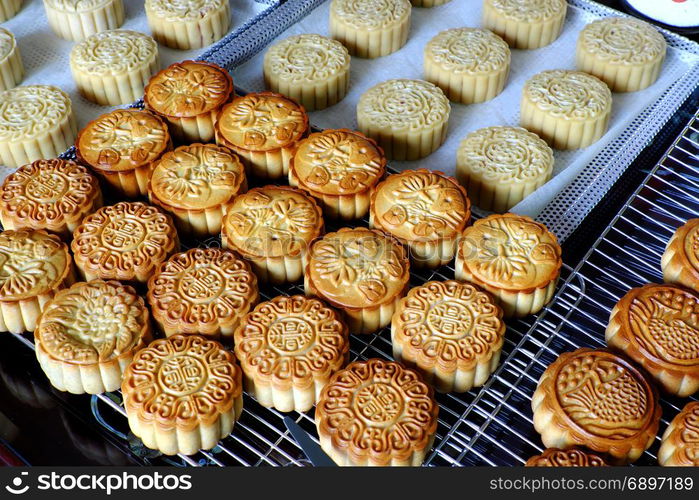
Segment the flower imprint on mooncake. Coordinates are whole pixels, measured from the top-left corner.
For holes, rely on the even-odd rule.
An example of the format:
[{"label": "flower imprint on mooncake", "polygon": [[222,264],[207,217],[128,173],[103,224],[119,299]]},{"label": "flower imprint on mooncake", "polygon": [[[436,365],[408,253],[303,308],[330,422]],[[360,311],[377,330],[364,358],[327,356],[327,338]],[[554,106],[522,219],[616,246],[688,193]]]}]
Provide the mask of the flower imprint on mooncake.
[{"label": "flower imprint on mooncake", "polygon": [[565,0],[487,0],[491,6],[499,11],[505,17],[519,21],[534,22],[550,19],[561,14],[566,4]]},{"label": "flower imprint on mooncake", "polygon": [[157,15],[157,17],[173,21],[189,21],[198,20],[210,13],[219,11],[229,0],[147,0],[148,10]]},{"label": "flower imprint on mooncake", "polygon": [[576,449],[561,450],[563,449],[548,448],[542,454],[530,458],[526,463],[526,467],[599,467],[609,465],[600,457],[591,453]]},{"label": "flower imprint on mooncake", "polygon": [[0,93],[0,140],[8,142],[17,141],[37,137],[44,132],[56,126],[60,121],[68,119],[73,110],[69,95],[57,87],[45,85],[30,85],[13,88]]},{"label": "flower imprint on mooncake", "polygon": [[657,30],[647,23],[633,18],[618,18],[606,18],[587,24],[581,32],[580,42],[585,51],[594,54],[596,58],[614,64],[621,64],[630,65],[647,63],[655,60],[664,55],[666,48],[666,43],[664,38]]},{"label": "flower imprint on mooncake", "polygon": [[346,49],[340,42],[315,34],[304,34],[290,37],[271,47],[265,55],[265,66],[278,78],[282,80],[295,83],[323,81],[347,69],[350,63],[350,57]]},{"label": "flower imprint on mooncake", "polygon": [[586,120],[601,116],[610,109],[612,100],[611,92],[606,84],[595,77],[579,71],[549,70],[536,74],[525,83],[523,97],[527,99],[539,109],[554,117],[578,120]]},{"label": "flower imprint on mooncake", "polygon": [[407,0],[334,0],[331,6],[332,14],[342,21],[342,23],[357,29],[372,30],[384,28],[392,25],[410,15],[411,11],[411,3]]},{"label": "flower imprint on mooncake", "polygon": [[53,8],[59,10],[71,12],[80,12],[87,11],[101,7],[111,2],[113,0],[45,0],[48,5]]},{"label": "flower imprint on mooncake", "polygon": [[71,63],[78,67],[80,71],[98,75],[107,74],[116,75],[142,67],[145,60],[149,61],[154,57],[158,49],[157,43],[149,36],[136,31],[126,30],[107,30],[90,36],[75,46],[70,55]]},{"label": "flower imprint on mooncake", "polygon": [[484,29],[470,28],[457,28],[443,31],[431,40],[425,48],[425,52],[439,65],[445,70],[458,74],[464,73],[468,74],[487,73],[501,70],[510,63],[510,51],[506,42],[490,31]]}]

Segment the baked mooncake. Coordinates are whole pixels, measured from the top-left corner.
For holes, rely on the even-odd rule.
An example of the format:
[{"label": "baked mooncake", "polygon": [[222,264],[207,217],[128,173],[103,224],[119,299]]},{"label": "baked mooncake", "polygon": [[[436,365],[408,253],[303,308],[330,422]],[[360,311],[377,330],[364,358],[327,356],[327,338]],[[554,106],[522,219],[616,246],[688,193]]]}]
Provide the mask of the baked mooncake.
[{"label": "baked mooncake", "polygon": [[457,242],[463,230],[470,222],[470,202],[463,187],[455,179],[438,172],[424,169],[406,171],[391,175],[381,182],[372,193],[370,213],[370,226],[389,233],[410,248],[411,260],[414,266],[420,268],[435,268],[445,264],[452,260],[456,252]]},{"label": "baked mooncake", "polygon": [[245,318],[235,334],[235,352],[243,371],[246,392],[253,395],[261,405],[285,412],[293,411],[304,412],[312,409],[323,387],[329,382],[331,376],[346,364],[350,348],[347,327],[336,312],[317,299],[297,295],[293,296],[281,296],[259,304]]},{"label": "baked mooncake", "polygon": [[353,466],[420,466],[432,445],[436,430],[439,407],[434,399],[432,388],[424,382],[418,373],[397,363],[376,359],[351,363],[347,368],[336,373],[322,391],[314,413],[321,447],[338,465]]},{"label": "baked mooncake", "polygon": [[179,240],[172,219],[157,208],[141,202],[120,202],[113,205],[103,207],[85,218],[75,231],[71,246],[77,266],[82,277],[87,281],[96,279],[115,280],[137,283],[144,283],[151,277],[158,266],[179,249]]},{"label": "baked mooncake", "polygon": [[27,85],[0,92],[0,162],[7,167],[17,167],[40,159],[55,158],[73,144],[77,133],[77,125],[70,98],[67,93],[56,87],[48,85]]},{"label": "baked mooncake", "polygon": [[446,138],[450,109],[449,101],[440,88],[431,83],[421,80],[395,79],[381,83],[369,89],[360,97],[357,107],[357,115],[358,127],[360,131],[377,142],[383,149],[387,157],[394,160],[415,160],[427,156],[439,148]]},{"label": "baked mooncake", "polygon": [[661,446],[658,452],[658,463],[662,466],[680,466],[699,467],[699,402],[693,401],[687,404],[683,409],[671,422],[665,431],[662,437]]},{"label": "baked mooncake", "polygon": [[683,225],[677,229],[669,241],[662,256],[661,265],[664,282],[682,285],[699,293],[699,218],[689,220]]},{"label": "baked mooncake", "polygon": [[651,85],[657,80],[666,55],[667,44],[663,36],[649,23],[630,17],[606,17],[588,24],[579,34],[576,51],[576,61],[577,69],[593,75],[606,83],[613,92],[627,92],[641,90]]},{"label": "baked mooncake", "polygon": [[221,238],[222,246],[235,251],[250,263],[253,270],[261,281],[276,284],[298,281],[302,276],[310,243],[324,233],[324,222],[321,209],[312,198],[301,191],[287,186],[266,186],[259,188],[255,188],[244,194],[237,197],[227,209],[222,225]]},{"label": "baked mooncake", "polygon": [[329,28],[331,37],[343,43],[347,48],[351,55],[366,58],[374,58],[384,56],[397,51],[406,43],[410,29],[411,5],[409,0],[333,0],[330,6]]},{"label": "baked mooncake", "polygon": [[210,449],[231,432],[242,411],[243,406],[242,389],[242,374],[233,354],[219,343],[197,335],[179,335],[168,338],[156,340],[136,354],[133,361],[125,370],[122,388],[125,408],[131,432],[142,440],[146,447],[157,450],[167,455],[183,454],[192,455],[200,449]]},{"label": "baked mooncake", "polygon": [[348,90],[350,78],[350,56],[347,49],[338,41],[316,34],[302,34],[290,37],[277,43],[268,49],[265,55],[263,65],[265,84],[269,90],[285,95],[299,103],[308,111],[321,110],[333,105],[343,99]]},{"label": "baked mooncake", "polygon": [[124,21],[125,11],[122,0],[43,0],[48,22],[55,34],[64,39],[75,41],[80,41],[97,32],[119,28]]},{"label": "baked mooncake", "polygon": [[311,245],[304,275],[305,294],[319,297],[343,312],[351,333],[372,333],[389,324],[399,301],[404,295],[408,287],[410,266],[406,250],[398,241],[382,232],[365,228],[343,228],[336,232],[329,233]]},{"label": "baked mooncake", "polygon": [[600,467],[608,465],[603,458],[595,454],[578,449],[569,449],[547,448],[542,454],[534,456],[528,459],[525,465],[527,467]]},{"label": "baked mooncake", "polygon": [[5,230],[0,233],[0,332],[9,332],[17,334],[35,330],[38,317],[47,304],[59,290],[69,287],[75,280],[73,266],[68,246],[55,235],[51,235],[42,230]]},{"label": "baked mooncake", "polygon": [[242,319],[254,306],[258,300],[257,278],[250,268],[249,264],[230,251],[217,248],[195,248],[176,254],[159,266],[148,282],[148,291],[147,298],[154,318],[160,330],[168,337],[177,334],[198,334],[217,339],[226,338],[231,340]]},{"label": "baked mooncake", "polygon": [[455,28],[439,32],[424,48],[424,69],[425,79],[440,87],[450,100],[465,104],[478,103],[490,100],[502,92],[508,77],[511,57],[509,47],[503,39],[486,29],[474,28]]},{"label": "baked mooncake", "polygon": [[328,129],[311,135],[299,143],[291,161],[289,171],[289,183],[305,191],[321,202],[325,214],[331,218],[351,220],[363,217],[368,213],[370,203],[371,191],[384,176],[387,161],[381,148],[371,139],[358,132],[342,129]]},{"label": "baked mooncake", "polygon": [[483,9],[482,20],[483,26],[504,38],[510,46],[519,49],[534,49],[548,45],[558,38],[563,28],[567,9],[567,0],[483,0]]},{"label": "baked mooncake", "polygon": [[118,390],[121,385],[123,372],[132,360],[136,352],[146,346],[151,339],[151,329],[148,311],[143,300],[132,287],[123,285],[116,281],[96,281],[76,283],[68,289],[62,290],[45,306],[34,334],[37,359],[52,385],[60,390],[76,394],[97,394]]},{"label": "baked mooncake", "polygon": [[520,122],[521,126],[536,134],[557,149],[577,149],[586,147],[600,139],[607,132],[612,106],[612,95],[606,84],[594,76],[579,71],[549,70],[537,74],[525,82],[522,95],[520,110]]},{"label": "baked mooncake", "polygon": [[216,122],[216,142],[231,149],[239,155],[246,167],[248,174],[261,178],[278,179],[288,175],[290,161],[298,143],[307,133],[309,129],[308,117],[303,107],[287,97],[272,92],[260,92],[238,97],[223,108]]},{"label": "baked mooncake", "polygon": [[533,422],[546,447],[567,448],[574,446],[583,446],[595,452],[604,454],[614,463],[627,463],[636,461],[652,444],[658,430],[661,413],[657,391],[644,374],[626,359],[602,349],[581,348],[573,352],[564,353],[546,369],[541,378],[532,399]]},{"label": "baked mooncake", "polygon": [[232,203],[236,196],[247,190],[247,183],[244,168],[238,157],[228,149],[214,144],[195,144],[181,146],[171,152],[165,153],[155,164],[148,186],[148,195],[151,202],[171,214],[179,231],[184,234],[202,237],[219,234],[221,230],[222,218],[225,211]]},{"label": "baked mooncake", "polygon": [[458,247],[455,265],[455,279],[472,283],[493,294],[504,311],[506,317],[520,317],[535,313],[542,309],[553,297],[562,266],[561,249],[554,234],[543,225],[528,217],[509,213],[501,215],[495,214],[476,221],[464,231]]},{"label": "baked mooncake", "polygon": [[456,178],[466,189],[469,197],[473,204],[483,209],[501,213],[507,211],[547,182],[551,177],[554,164],[553,150],[537,135],[519,127],[496,126],[483,128],[469,133],[461,143],[457,152]]},{"label": "baked mooncake", "polygon": [[66,240],[70,239],[73,233],[84,217],[102,206],[102,195],[97,179],[89,173],[88,169],[69,160],[52,159],[50,160],[39,160],[21,167],[4,179],[0,189],[0,220],[4,229],[43,229],[57,234]]},{"label": "baked mooncake", "polygon": [[393,316],[391,326],[391,341],[395,360],[415,369],[439,392],[464,392],[483,385],[497,367],[504,342],[505,324],[502,318],[503,312],[490,295],[469,284],[450,280],[444,282],[432,281],[411,289],[400,302]]},{"label": "baked mooncake", "polygon": [[642,287],[631,289],[616,305],[612,311],[605,335],[608,346],[622,352],[644,368],[668,394],[686,398],[699,390],[699,297],[690,291],[674,285],[649,284]]},{"label": "baked mooncake", "polygon": [[147,194],[147,185],[150,178],[154,163],[166,151],[170,150],[172,145],[167,125],[162,119],[148,112],[132,109],[118,109],[100,116],[88,124],[78,135],[76,142],[76,156],[78,161],[90,167],[111,189],[124,196],[131,198]]},{"label": "baked mooncake", "polygon": [[21,9],[22,5],[22,0],[4,0],[0,5],[0,22],[4,22],[11,18],[15,16],[17,12]]},{"label": "baked mooncake", "polygon": [[221,108],[234,94],[233,81],[230,75],[225,69],[214,64],[200,61],[183,61],[172,65],[153,76],[145,88],[144,101],[146,108],[164,118],[170,126],[170,134],[180,142],[212,142],[214,138],[214,123]]},{"label": "baked mooncake", "polygon": [[229,31],[231,14],[229,0],[146,0],[144,6],[149,26],[154,37],[157,41],[170,48],[187,50],[205,47],[212,44],[222,38]]},{"label": "baked mooncake", "polygon": [[80,93],[89,100],[103,106],[112,106],[131,103],[143,95],[145,86],[152,75],[160,69],[158,46],[154,39],[145,34],[129,30],[107,30],[90,36],[73,47],[70,54],[70,65],[73,78]]},{"label": "baked mooncake", "polygon": [[22,80],[24,76],[24,66],[21,57],[19,48],[13,33],[6,29],[0,27],[0,91],[11,89],[18,85]]}]

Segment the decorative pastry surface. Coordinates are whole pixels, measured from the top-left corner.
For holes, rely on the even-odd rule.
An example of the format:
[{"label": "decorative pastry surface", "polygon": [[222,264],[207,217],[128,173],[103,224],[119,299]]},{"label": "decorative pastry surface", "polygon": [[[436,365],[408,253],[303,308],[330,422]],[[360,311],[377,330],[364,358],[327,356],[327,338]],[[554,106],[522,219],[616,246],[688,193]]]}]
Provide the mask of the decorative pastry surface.
[{"label": "decorative pastry surface", "polygon": [[195,335],[177,335],[169,338],[155,340],[135,355],[133,361],[125,371],[122,385],[127,412],[135,412],[141,421],[159,423],[165,428],[191,429],[200,425],[210,424],[232,408],[234,402],[242,393],[242,372],[236,364],[234,355],[217,342]]},{"label": "decorative pastry surface", "polygon": [[290,297],[281,296],[262,303],[255,307],[254,311],[248,314],[235,336],[236,353],[246,374],[253,374],[266,380],[271,380],[273,384],[290,385],[296,383],[305,385],[315,378],[324,378],[341,367],[349,350],[348,333],[346,325],[341,321],[338,313],[326,306],[319,300],[298,295]]},{"label": "decorative pastry surface", "polygon": [[59,88],[47,85],[29,85],[13,88],[0,93],[0,141],[10,142],[38,137],[46,131],[55,127],[72,113],[72,105],[69,96]]},{"label": "decorative pastry surface", "polygon": [[663,436],[662,443],[658,456],[659,461],[661,465],[670,466],[699,466],[699,402],[693,401],[687,404],[683,409],[672,421]]},{"label": "decorative pastry surface", "polygon": [[350,64],[350,57],[346,48],[338,41],[316,34],[302,34],[290,37],[272,46],[267,52],[264,59],[265,71],[271,71],[277,78],[292,83],[305,83],[319,81],[323,81],[348,69]]},{"label": "decorative pastry surface", "polygon": [[230,201],[239,191],[241,185],[245,179],[244,168],[237,156],[225,148],[210,144],[192,144],[187,146],[182,146],[163,155],[154,168],[150,182],[151,189],[158,199],[171,206],[186,209],[202,209],[221,205]]},{"label": "decorative pastry surface", "polygon": [[148,313],[143,300],[130,286],[124,286],[117,282],[92,281],[77,283],[70,288],[59,292],[47,305],[43,312],[35,336],[49,355],[56,359],[74,364],[93,364],[119,358],[123,354],[130,353],[135,347],[143,342],[143,335],[148,329]]},{"label": "decorative pastry surface", "polygon": [[377,30],[391,26],[399,22],[409,16],[411,11],[411,5],[409,0],[333,0],[331,7],[331,15],[334,16],[343,23],[356,29],[371,30]]},{"label": "decorative pastry surface", "polygon": [[109,3],[114,0],[43,0],[52,8],[68,12],[84,12],[101,7]]},{"label": "decorative pastry surface", "polygon": [[566,7],[566,0],[485,0],[502,15],[512,20],[528,22],[537,22],[560,16]]},{"label": "decorative pastry surface", "polygon": [[71,63],[84,72],[96,75],[118,75],[141,67],[145,61],[152,59],[157,52],[158,48],[157,44],[153,38],[140,32],[128,30],[109,30],[99,32],[90,36],[81,42],[75,45],[71,52]]},{"label": "decorative pastry surface", "polygon": [[608,17],[587,24],[580,33],[580,42],[584,50],[594,55],[598,59],[612,64],[629,65],[643,64],[656,60],[664,55],[666,50],[666,42],[663,36],[649,24],[634,18]]},{"label": "decorative pastry surface", "polygon": [[33,231],[23,230],[17,231],[7,230],[0,233],[0,301],[17,301],[39,295],[53,290],[68,274],[70,270],[70,257],[68,248],[56,235],[50,235],[43,231]]},{"label": "decorative pastry surface", "polygon": [[495,351],[499,351],[504,340],[505,326],[502,320],[502,310],[494,303],[493,298],[470,284],[450,280],[444,282],[432,281],[410,290],[406,297],[402,299],[393,322],[393,341],[405,345],[404,349],[414,351],[422,364],[439,365],[446,369],[471,368],[481,360],[488,360]]},{"label": "decorative pastry surface", "polygon": [[232,252],[216,248],[195,248],[174,255],[160,266],[148,282],[148,300],[156,319],[190,328],[205,325],[213,325],[245,315],[257,299],[257,280],[246,262],[240,259]]},{"label": "decorative pastry surface", "polygon": [[612,100],[611,92],[606,84],[597,78],[586,73],[577,71],[559,70],[548,70],[535,75],[525,83],[523,97],[527,99],[539,109],[554,117],[572,120],[586,120],[599,117],[608,112],[611,106]]},{"label": "decorative pastry surface", "polygon": [[176,231],[169,217],[156,208],[141,202],[120,202],[114,205],[104,207],[84,219],[80,226],[76,229],[71,247],[77,262],[89,268],[97,268],[107,274],[131,273],[135,269],[151,269],[164,260],[177,246]]},{"label": "decorative pastry surface", "polygon": [[505,289],[522,290],[544,287],[557,277],[562,266],[561,251],[556,238],[545,226],[527,217],[512,214],[492,215],[477,221],[465,231],[459,246],[459,254],[470,271],[479,281]]},{"label": "decorative pastry surface", "polygon": [[470,203],[463,188],[454,180],[438,172],[422,169],[405,171],[391,175],[378,185],[372,197],[372,215],[377,226],[387,229],[393,235],[403,240],[412,241],[424,239],[449,238],[458,235],[464,228],[470,219]]},{"label": "decorative pastry surface", "polygon": [[144,100],[148,108],[166,116],[177,117],[193,117],[216,109],[228,100],[233,90],[232,79],[226,70],[214,64],[198,61],[184,61],[179,63],[175,63],[153,76],[146,87]]},{"label": "decorative pastry surface", "polygon": [[16,41],[14,35],[9,31],[3,28],[0,28],[0,61],[2,61],[10,55],[12,51],[16,48]]},{"label": "decorative pastry surface", "polygon": [[147,9],[162,19],[172,21],[194,21],[202,18],[209,14],[220,10],[228,0],[146,0]]},{"label": "decorative pastry surface", "polygon": [[542,454],[531,457],[526,463],[526,467],[595,467],[606,466],[608,465],[600,456],[578,449],[569,449],[565,450],[553,448],[548,448]]},{"label": "decorative pastry surface", "polygon": [[301,138],[308,128],[308,119],[302,107],[281,95],[267,92],[249,94],[237,98],[223,108],[216,122],[217,134],[223,137],[225,141],[237,147],[255,151],[269,151],[293,144]]},{"label": "decorative pastry surface", "polygon": [[159,117],[147,112],[129,109],[111,111],[89,123],[79,134],[76,145],[79,158],[90,165],[101,170],[120,171],[132,169],[149,163],[157,158],[169,147],[170,139],[167,126]]},{"label": "decorative pastry surface", "polygon": [[0,188],[0,211],[3,217],[8,217],[21,222],[26,227],[61,225],[65,222],[77,222],[77,218],[93,205],[94,201],[100,196],[98,181],[88,172],[87,168],[68,160],[51,159],[47,160],[39,160],[21,167],[7,177]]},{"label": "decorative pastry surface", "polygon": [[384,175],[386,160],[376,143],[359,132],[342,129],[338,130],[328,130],[312,134],[300,143],[294,157],[292,169],[299,182],[312,191],[329,195],[347,195],[361,193],[373,187]]},{"label": "decorative pastry surface", "polygon": [[443,31],[430,40],[425,49],[425,53],[444,70],[457,74],[468,74],[491,73],[500,70],[510,64],[510,51],[508,45],[503,39],[486,29],[472,28],[455,28]]},{"label": "decorative pastry surface", "polygon": [[316,407],[316,422],[319,432],[329,437],[333,446],[349,453],[351,457],[370,457],[381,462],[390,462],[391,458],[407,458],[414,450],[425,450],[436,430],[438,406],[434,399],[431,387],[424,383],[416,371],[404,368],[400,364],[377,359],[371,359],[367,361],[353,363],[333,376],[322,392]]},{"label": "decorative pastry surface", "polygon": [[470,174],[476,174],[486,180],[502,182],[524,182],[551,172],[554,160],[551,148],[539,136],[519,127],[494,126],[480,129],[469,134],[462,142],[457,153],[459,164],[466,166]]},{"label": "decorative pastry surface", "polygon": [[236,197],[233,203],[227,210],[223,221],[225,237],[229,245],[245,255],[273,257],[295,256],[305,250],[311,242],[321,234],[323,227],[322,211],[313,200],[298,190],[284,186],[267,186],[260,188],[256,188]]},{"label": "decorative pastry surface", "polygon": [[379,84],[366,91],[361,97],[357,106],[357,113],[362,114],[364,118],[375,126],[395,131],[417,131],[442,126],[448,119],[450,111],[449,101],[441,90],[433,84],[422,80],[394,79]]},{"label": "decorative pastry surface", "polygon": [[312,285],[326,300],[341,307],[360,308],[379,305],[392,300],[402,292],[409,280],[409,266],[406,251],[402,245],[380,231],[363,228],[343,228],[336,232],[327,234],[312,245],[307,267],[307,276]]}]

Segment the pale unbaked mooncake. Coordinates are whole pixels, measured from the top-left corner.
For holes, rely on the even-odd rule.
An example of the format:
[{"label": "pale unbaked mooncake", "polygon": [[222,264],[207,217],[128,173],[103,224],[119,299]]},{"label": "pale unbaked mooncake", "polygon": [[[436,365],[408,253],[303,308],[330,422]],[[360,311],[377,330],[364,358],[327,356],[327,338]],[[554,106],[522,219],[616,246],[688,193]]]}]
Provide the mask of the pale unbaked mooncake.
[{"label": "pale unbaked mooncake", "polygon": [[511,55],[507,43],[490,31],[477,28],[455,28],[440,32],[424,48],[424,69],[425,79],[440,87],[450,100],[467,104],[483,102],[494,98],[503,90],[509,73]]},{"label": "pale unbaked mooncake", "polygon": [[519,49],[534,49],[548,45],[558,38],[562,30],[565,19],[567,8],[567,0],[483,0],[483,11],[482,18],[483,26],[501,36],[511,47]]},{"label": "pale unbaked mooncake", "polygon": [[641,90],[653,84],[658,78],[666,54],[667,44],[663,36],[650,24],[635,18],[607,17],[588,24],[579,34],[576,52],[577,69],[593,75],[605,82],[613,92],[627,92]]},{"label": "pale unbaked mooncake", "polygon": [[308,111],[320,110],[333,105],[343,99],[348,90],[350,78],[350,57],[346,48],[339,42],[317,34],[302,34],[290,37],[277,43],[268,49],[265,54],[263,68],[266,87],[270,90],[287,96],[298,102]]},{"label": "pale unbaked mooncake", "polygon": [[439,148],[446,138],[449,117],[451,108],[449,101],[440,88],[431,83],[421,80],[395,79],[380,83],[369,89],[360,97],[357,107],[357,115],[358,127],[360,131],[377,142],[383,149],[387,157],[394,160],[414,160],[425,157]]},{"label": "pale unbaked mooncake", "polygon": [[20,50],[13,33],[6,29],[0,27],[0,91],[7,90],[13,88],[21,82],[24,76],[24,66],[20,54]]},{"label": "pale unbaked mooncake", "polygon": [[536,134],[557,149],[577,149],[586,147],[600,139],[607,132],[612,106],[612,96],[607,84],[595,77],[583,72],[562,70],[549,70],[536,74],[526,82],[522,94],[520,112],[520,122],[521,126]]},{"label": "pale unbaked mooncake", "polygon": [[661,265],[664,282],[682,285],[699,293],[699,218],[688,220],[685,224],[678,228],[668,242],[661,259]]},{"label": "pale unbaked mooncake", "polygon": [[154,37],[157,41],[170,48],[187,50],[205,47],[212,44],[222,38],[228,32],[231,17],[229,0],[146,0],[144,6],[149,26]]},{"label": "pale unbaked mooncake", "polygon": [[671,422],[663,434],[660,448],[657,455],[659,465],[664,466],[680,466],[699,467],[699,402],[693,401],[688,403],[676,417]]},{"label": "pale unbaked mooncake", "polygon": [[50,26],[55,33],[62,38],[74,41],[80,41],[97,32],[119,28],[124,21],[125,11],[122,0],[43,0],[47,18]]}]

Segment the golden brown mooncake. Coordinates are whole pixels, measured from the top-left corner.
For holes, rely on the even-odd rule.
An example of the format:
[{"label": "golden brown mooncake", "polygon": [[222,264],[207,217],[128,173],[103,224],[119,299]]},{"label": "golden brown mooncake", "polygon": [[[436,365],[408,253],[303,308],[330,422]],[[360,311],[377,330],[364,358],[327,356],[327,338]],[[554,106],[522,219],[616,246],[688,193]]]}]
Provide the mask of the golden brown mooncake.
[{"label": "golden brown mooncake", "polygon": [[490,295],[469,284],[449,280],[444,282],[431,281],[409,290],[407,294],[399,303],[391,322],[391,340],[394,359],[417,370],[439,392],[465,392],[473,388],[482,386],[497,367],[504,342],[505,324],[502,320],[502,311]]},{"label": "golden brown mooncake", "polygon": [[178,229],[181,233],[201,237],[220,234],[224,211],[232,204],[234,198],[248,189],[244,168],[238,157],[227,148],[211,144],[194,143],[190,145],[181,146],[170,152],[166,153],[155,163],[148,186],[148,195],[150,201],[172,215]]},{"label": "golden brown mooncake", "polygon": [[661,446],[658,452],[658,463],[662,466],[680,466],[699,467],[699,402],[693,401],[688,403],[682,410],[671,422],[665,431],[662,437]]},{"label": "golden brown mooncake", "polygon": [[349,352],[348,330],[338,313],[317,299],[296,295],[292,296],[280,296],[258,304],[255,309],[246,315],[235,334],[235,352],[243,370],[246,392],[251,393],[261,405],[286,412],[293,411],[303,412],[311,409],[317,400],[321,390],[329,381],[331,376],[345,365]]},{"label": "golden brown mooncake", "polygon": [[289,164],[299,141],[306,135],[309,129],[308,117],[303,107],[285,96],[270,92],[260,92],[238,97],[223,108],[216,122],[216,142],[231,149],[239,155],[246,167],[248,174],[263,178],[278,179],[288,175]]},{"label": "golden brown mooncake", "polygon": [[408,289],[410,265],[406,249],[394,238],[380,231],[360,228],[344,228],[326,235],[311,245],[304,273],[304,286],[306,295],[315,295],[343,312],[351,333],[372,333],[389,324],[398,303]]},{"label": "golden brown mooncake", "polygon": [[472,283],[491,293],[502,308],[506,317],[519,317],[538,312],[552,299],[562,266],[561,248],[555,235],[544,226],[528,217],[507,213],[502,215],[494,214],[479,220],[465,230],[459,243],[455,264],[455,279]]},{"label": "golden brown mooncake", "polygon": [[37,320],[45,306],[54,296],[59,291],[70,286],[76,280],[68,246],[55,235],[51,235],[42,230],[5,230],[0,233],[0,332],[9,332],[17,334],[35,330]]},{"label": "golden brown mooncake", "polygon": [[184,61],[173,64],[154,75],[145,88],[144,103],[147,109],[162,117],[170,125],[170,132],[175,139],[181,142],[212,142],[214,138],[214,123],[221,108],[234,94],[233,80],[227,70],[215,64],[201,61]]},{"label": "golden brown mooncake", "polygon": [[605,82],[613,92],[627,92],[641,90],[653,84],[659,76],[666,54],[667,44],[662,34],[649,23],[632,17],[605,17],[586,25],[580,33],[577,41],[576,56],[577,69],[593,75]]},{"label": "golden brown mooncake", "polygon": [[601,138],[607,132],[612,108],[612,96],[608,86],[596,77],[579,71],[557,70],[548,70],[537,74],[527,80],[523,88],[520,109],[520,125],[545,140],[555,149],[577,149],[587,147]]},{"label": "golden brown mooncake", "polygon": [[37,359],[52,385],[60,390],[76,394],[97,394],[117,390],[121,387],[122,373],[132,360],[135,353],[146,345],[151,339],[151,328],[148,311],[143,300],[132,287],[123,285],[116,281],[106,281],[77,282],[68,289],[59,291],[46,305],[40,317],[34,336]]},{"label": "golden brown mooncake", "polygon": [[151,277],[158,266],[179,249],[179,239],[174,225],[170,217],[157,208],[141,202],[120,202],[116,204],[103,207],[85,218],[75,231],[71,246],[78,269],[86,281],[97,279],[117,280],[135,283],[144,283]]},{"label": "golden brown mooncake", "polygon": [[437,418],[439,407],[433,396],[433,390],[416,371],[404,367],[397,363],[378,359],[353,362],[346,368],[336,373],[322,391],[314,413],[321,447],[340,466],[420,466],[431,447],[437,427]]},{"label": "golden brown mooncake", "polygon": [[582,348],[575,351],[564,353],[547,368],[540,379],[532,400],[533,419],[535,428],[539,432],[546,447],[567,448],[574,446],[582,446],[607,456],[615,463],[634,462],[652,445],[658,430],[661,413],[657,391],[645,374],[624,358],[603,349]]},{"label": "golden brown mooncake", "polygon": [[368,213],[372,190],[385,174],[386,159],[381,148],[371,139],[358,132],[342,129],[328,129],[311,135],[299,143],[291,161],[289,169],[289,183],[305,191],[320,201],[327,216],[347,220],[361,218]]},{"label": "golden brown mooncake", "polygon": [[567,9],[567,0],[483,0],[482,26],[503,37],[511,47],[519,49],[534,49],[548,45],[558,38],[563,28]]},{"label": "golden brown mooncake", "polygon": [[90,167],[110,188],[122,195],[131,198],[147,194],[147,186],[154,163],[163,153],[172,147],[171,140],[167,125],[162,119],[151,113],[134,109],[118,109],[100,116],[89,123],[79,133],[76,142],[76,156],[79,162]]},{"label": "golden brown mooncake", "polygon": [[192,455],[200,449],[210,449],[231,432],[242,411],[242,374],[233,354],[219,343],[198,335],[178,335],[168,338],[155,340],[135,355],[134,359],[125,371],[121,388],[130,429],[149,448],[157,450],[167,455],[183,454]]},{"label": "golden brown mooncake", "polygon": [[39,160],[21,167],[4,179],[0,188],[0,220],[5,229],[44,229],[69,240],[73,232],[85,216],[93,212],[102,205],[102,195],[97,179],[90,174],[86,167],[67,160],[53,159],[49,160]]},{"label": "golden brown mooncake", "polygon": [[175,254],[157,268],[148,281],[147,299],[158,327],[168,337],[177,334],[197,334],[216,339],[222,338],[231,340],[242,319],[254,306],[259,299],[256,275],[250,270],[249,264],[230,251],[217,248],[195,248]]},{"label": "golden brown mooncake", "polygon": [[457,248],[457,242],[463,230],[470,222],[470,203],[465,190],[455,179],[440,172],[423,169],[405,171],[391,175],[381,182],[372,193],[370,211],[370,226],[387,232],[410,248],[411,261],[416,268],[435,268],[445,264],[453,259]]},{"label": "golden brown mooncake", "polygon": [[[25,72],[18,44],[13,33],[6,29],[0,27],[0,91],[7,90],[16,86],[22,81]],[[0,7],[0,22],[2,22],[2,7]]]},{"label": "golden brown mooncake", "polygon": [[123,0],[43,0],[47,20],[55,34],[64,39],[74,41],[80,41],[97,32],[116,29],[120,27],[124,21],[125,15]]},{"label": "golden brown mooncake", "polygon": [[154,37],[157,41],[170,48],[187,50],[206,47],[221,39],[229,31],[231,14],[229,0],[146,0],[144,6],[149,26]]},{"label": "golden brown mooncake", "polygon": [[600,467],[608,465],[603,458],[595,454],[579,449],[570,449],[546,448],[541,455],[533,456],[527,460],[524,467]]},{"label": "golden brown mooncake", "polygon": [[672,285],[648,284],[642,287],[631,289],[616,305],[612,311],[605,335],[609,347],[622,352],[644,368],[666,392],[681,397],[690,396],[699,390],[699,297],[687,289]]},{"label": "golden brown mooncake", "polygon": [[250,263],[253,270],[261,281],[278,284],[296,281],[302,278],[307,255],[310,244],[324,232],[324,222],[320,208],[313,199],[300,190],[286,186],[267,186],[259,188],[255,188],[244,194],[236,197],[232,204],[228,207],[223,220],[221,236],[222,246],[235,251]]},{"label": "golden brown mooncake", "polygon": [[661,259],[661,266],[663,273],[663,278],[665,282],[684,286],[699,293],[699,218],[689,220],[683,225],[678,228],[668,242]]}]

